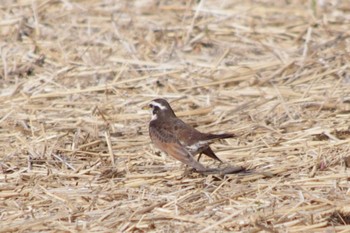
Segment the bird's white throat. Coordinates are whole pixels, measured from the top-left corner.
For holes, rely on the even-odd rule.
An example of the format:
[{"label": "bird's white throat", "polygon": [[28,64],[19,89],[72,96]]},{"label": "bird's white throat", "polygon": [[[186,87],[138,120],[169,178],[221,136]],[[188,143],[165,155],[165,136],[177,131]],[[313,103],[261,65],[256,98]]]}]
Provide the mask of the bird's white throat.
[{"label": "bird's white throat", "polygon": [[151,122],[152,121],[153,121],[157,119],[157,115],[156,114],[152,114]]}]

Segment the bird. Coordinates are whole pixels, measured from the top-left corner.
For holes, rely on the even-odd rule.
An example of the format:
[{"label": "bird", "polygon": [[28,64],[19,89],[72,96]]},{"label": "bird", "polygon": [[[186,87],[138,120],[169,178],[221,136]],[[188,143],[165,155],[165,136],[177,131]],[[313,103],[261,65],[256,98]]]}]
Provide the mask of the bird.
[{"label": "bird", "polygon": [[[149,135],[154,145],[158,148],[174,158],[189,166],[190,166],[199,172],[209,171],[199,161],[200,155],[204,154],[213,159],[222,163],[222,160],[218,158],[209,145],[216,139],[232,138],[236,136],[231,133],[218,134],[204,133],[200,132],[177,117],[167,100],[160,98],[158,98],[151,101],[149,105],[152,111],[152,117],[149,123]],[[193,157],[199,154],[198,162]]]}]

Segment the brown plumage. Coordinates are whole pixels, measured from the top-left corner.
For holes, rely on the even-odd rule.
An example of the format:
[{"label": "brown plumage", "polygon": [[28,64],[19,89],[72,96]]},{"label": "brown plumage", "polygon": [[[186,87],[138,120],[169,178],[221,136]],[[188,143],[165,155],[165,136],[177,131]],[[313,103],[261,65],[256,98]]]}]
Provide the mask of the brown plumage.
[{"label": "brown plumage", "polygon": [[174,112],[167,101],[163,99],[154,99],[150,104],[152,111],[152,118],[149,124],[149,132],[151,140],[158,148],[167,153],[176,159],[194,168],[198,171],[202,171],[206,168],[194,159],[194,156],[198,154],[204,154],[218,161],[222,162],[215,154],[210,147],[210,144],[216,139],[232,138],[235,134],[209,134],[200,132],[191,126],[184,123],[181,119],[177,118]]}]

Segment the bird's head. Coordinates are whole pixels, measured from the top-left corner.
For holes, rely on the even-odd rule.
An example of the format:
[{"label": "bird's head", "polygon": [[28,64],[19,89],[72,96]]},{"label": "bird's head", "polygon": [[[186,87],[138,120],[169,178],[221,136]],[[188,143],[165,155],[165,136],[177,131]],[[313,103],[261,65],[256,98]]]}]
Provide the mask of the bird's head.
[{"label": "bird's head", "polygon": [[155,99],[150,102],[149,106],[152,110],[152,120],[156,120],[156,119],[174,117],[176,116],[170,105],[165,99],[162,99],[158,98],[160,99]]}]

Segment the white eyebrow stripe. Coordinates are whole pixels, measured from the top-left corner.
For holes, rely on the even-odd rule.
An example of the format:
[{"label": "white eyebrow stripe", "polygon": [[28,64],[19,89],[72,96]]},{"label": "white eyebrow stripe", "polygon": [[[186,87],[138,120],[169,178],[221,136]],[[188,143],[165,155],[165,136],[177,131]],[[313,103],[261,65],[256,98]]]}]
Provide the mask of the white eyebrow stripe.
[{"label": "white eyebrow stripe", "polygon": [[162,105],[163,104],[157,103],[159,102],[152,101],[150,104],[158,107],[163,110],[166,109],[167,109],[167,107]]}]

